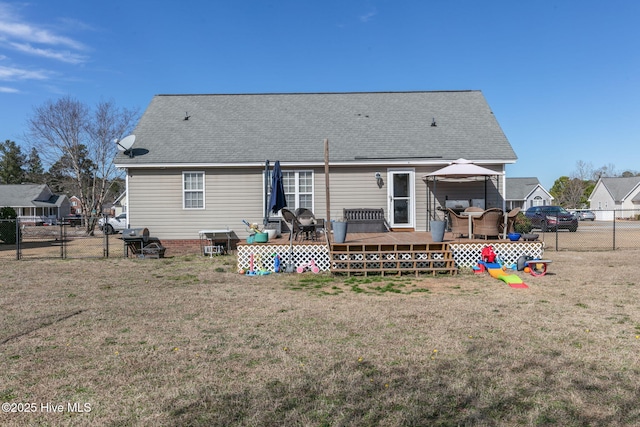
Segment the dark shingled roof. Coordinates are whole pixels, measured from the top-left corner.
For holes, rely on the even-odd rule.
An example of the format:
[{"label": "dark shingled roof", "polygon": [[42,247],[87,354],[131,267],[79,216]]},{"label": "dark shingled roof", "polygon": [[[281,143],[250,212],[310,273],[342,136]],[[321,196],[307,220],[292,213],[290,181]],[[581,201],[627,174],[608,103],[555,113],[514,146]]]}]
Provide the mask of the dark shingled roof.
[{"label": "dark shingled roof", "polygon": [[[161,164],[199,164],[208,163],[225,164],[262,162],[266,159],[278,159],[283,162],[324,163],[324,138],[330,139],[330,162],[367,163],[376,160],[412,159],[423,162],[433,159],[439,161],[463,158],[474,161],[514,162],[517,157],[480,91],[439,91],[433,92],[327,93],[291,94],[173,95],[158,95],[153,98],[135,130],[134,158],[119,153],[115,163],[122,166]],[[434,119],[437,126],[431,126]]]},{"label": "dark shingled roof", "polygon": [[611,195],[615,202],[622,202],[640,183],[640,177],[635,176],[633,177],[605,177],[601,178],[602,183]]},{"label": "dark shingled roof", "polygon": [[[44,184],[9,184],[7,185],[0,185],[0,202],[1,206],[20,207],[29,207],[34,206],[34,202],[43,194],[48,187]],[[47,191],[47,196],[49,195]]]},{"label": "dark shingled roof", "polygon": [[534,177],[512,177],[506,178],[505,186],[506,188],[506,195],[508,200],[524,200],[540,183],[538,178]]}]

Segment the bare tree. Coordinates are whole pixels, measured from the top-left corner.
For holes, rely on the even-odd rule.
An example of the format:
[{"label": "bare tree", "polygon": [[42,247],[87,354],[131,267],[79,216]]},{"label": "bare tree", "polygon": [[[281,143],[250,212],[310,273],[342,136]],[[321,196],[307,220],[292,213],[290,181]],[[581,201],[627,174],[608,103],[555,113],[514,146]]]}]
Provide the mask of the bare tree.
[{"label": "bare tree", "polygon": [[[117,151],[114,140],[126,136],[133,128],[138,118],[138,111],[118,109],[112,101],[98,103],[93,114],[88,106],[70,97],[64,97],[55,101],[49,101],[42,105],[34,108],[33,116],[27,120],[28,131],[24,138],[38,149],[43,159],[51,166],[62,159],[70,172],[82,204],[87,233],[93,234],[96,216],[101,213],[102,207],[109,193],[111,182],[119,176],[113,162]],[[87,171],[87,164],[92,164],[91,168]]]},{"label": "bare tree", "polygon": [[590,163],[580,160],[576,162],[576,171],[573,173],[572,178],[576,178],[583,181],[590,181],[592,180],[597,181],[597,177],[593,165]]},{"label": "bare tree", "polygon": [[114,180],[121,174],[115,167],[114,162],[117,149],[114,139],[120,139],[130,133],[139,116],[137,110],[118,109],[113,101],[98,103],[94,111],[93,120],[89,121],[86,128],[89,138],[88,150],[97,169],[93,177],[93,181],[91,198],[98,205],[99,213],[102,209],[102,205],[111,190]]},{"label": "bare tree", "polygon": [[614,165],[610,163],[610,164],[602,166],[594,171],[594,180],[596,181],[601,177],[616,177],[617,175],[616,170]]}]

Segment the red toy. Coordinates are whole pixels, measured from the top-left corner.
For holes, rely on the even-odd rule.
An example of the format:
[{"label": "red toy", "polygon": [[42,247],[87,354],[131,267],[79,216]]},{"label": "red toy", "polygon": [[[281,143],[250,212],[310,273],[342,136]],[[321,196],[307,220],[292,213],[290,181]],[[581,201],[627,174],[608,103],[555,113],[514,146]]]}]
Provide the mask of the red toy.
[{"label": "red toy", "polygon": [[482,249],[481,253],[481,257],[482,261],[489,263],[494,263],[496,259],[496,255],[491,245],[487,245]]}]

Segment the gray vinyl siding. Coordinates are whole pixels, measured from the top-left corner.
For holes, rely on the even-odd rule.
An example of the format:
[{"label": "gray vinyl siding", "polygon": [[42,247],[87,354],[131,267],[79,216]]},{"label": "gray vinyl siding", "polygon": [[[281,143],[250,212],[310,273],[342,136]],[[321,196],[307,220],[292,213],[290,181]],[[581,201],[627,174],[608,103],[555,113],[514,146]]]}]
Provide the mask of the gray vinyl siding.
[{"label": "gray vinyl siding", "polygon": [[526,201],[526,204],[525,209],[534,206],[534,201],[536,197],[540,197],[543,202],[541,203],[544,205],[551,205],[554,203],[553,202],[549,196],[544,190],[539,187],[534,191],[531,194]]},{"label": "gray vinyl siding", "polygon": [[[380,167],[362,167],[358,168],[350,167],[330,167],[330,193],[331,219],[336,220],[343,218],[343,208],[384,208],[387,215],[387,197],[386,168]],[[325,181],[324,169],[322,173],[316,176],[316,181],[321,181],[322,189],[321,202],[324,210],[322,210],[323,217],[326,210]],[[385,186],[378,188],[375,177],[375,172],[380,172],[385,180]]]},{"label": "gray vinyl siding", "polygon": [[[187,168],[183,169],[149,170],[134,170],[129,178],[129,215],[131,228],[145,227],[149,228],[150,234],[161,239],[198,239],[198,230],[209,229],[223,229],[228,227],[237,232],[238,236],[244,235],[243,219],[252,222],[262,223],[262,171],[256,170],[251,173],[232,169],[218,169]],[[205,209],[183,209],[182,176],[183,171],[203,171],[205,175]]]},{"label": "gray vinyl siding", "polygon": [[[264,195],[263,169],[205,168],[169,168],[165,169],[129,169],[129,221],[132,228],[147,227],[152,236],[162,239],[198,239],[198,230],[231,228],[239,239],[245,239],[248,233],[242,219],[252,223],[262,224],[264,212]],[[330,171],[330,218],[334,220],[342,218],[344,208],[383,208],[388,220],[388,187],[386,166],[373,166],[351,167],[331,166]],[[414,228],[418,231],[426,230],[427,220],[427,187],[421,177],[439,167],[421,167],[417,168],[390,168],[414,171]],[[205,172],[205,209],[184,209],[182,194],[182,172]],[[444,206],[445,196],[451,199],[484,198],[484,181],[466,183],[437,182],[437,205]],[[313,170],[314,194],[314,214],[320,218],[326,218],[326,192],[324,167],[289,169],[284,164],[282,170]],[[488,182],[486,207],[502,207],[502,200],[496,192],[496,177]],[[375,176],[379,171],[384,180],[384,185],[379,189]]]}]

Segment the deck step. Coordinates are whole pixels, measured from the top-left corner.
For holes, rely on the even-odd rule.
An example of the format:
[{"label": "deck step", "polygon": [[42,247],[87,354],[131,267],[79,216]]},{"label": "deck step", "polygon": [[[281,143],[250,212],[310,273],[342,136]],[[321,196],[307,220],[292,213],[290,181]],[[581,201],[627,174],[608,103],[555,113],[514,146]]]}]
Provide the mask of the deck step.
[{"label": "deck step", "polygon": [[332,243],[330,251],[331,273],[350,275],[354,274],[365,275],[373,274],[378,275],[412,273],[416,275],[427,273],[434,275],[438,273],[445,273],[453,275],[458,273],[453,255],[448,243],[395,244],[340,244]]}]

